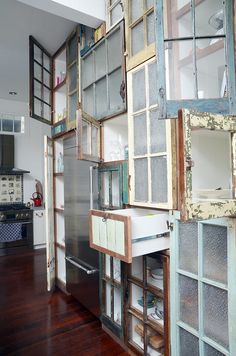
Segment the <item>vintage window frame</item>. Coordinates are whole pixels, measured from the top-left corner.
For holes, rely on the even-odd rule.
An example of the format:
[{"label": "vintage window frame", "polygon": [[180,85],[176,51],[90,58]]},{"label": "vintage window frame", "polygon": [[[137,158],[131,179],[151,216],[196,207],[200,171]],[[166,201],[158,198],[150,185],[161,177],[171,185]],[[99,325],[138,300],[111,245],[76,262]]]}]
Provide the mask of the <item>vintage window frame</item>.
[{"label": "vintage window frame", "polygon": [[[165,70],[166,66],[165,59],[165,43],[177,40],[180,41],[182,37],[171,39],[164,39],[164,25],[163,2],[164,0],[155,0],[156,22],[156,48],[158,79],[157,85],[158,89],[158,103],[160,110],[160,118],[176,118],[179,109],[186,108],[215,113],[227,114],[236,112],[235,62],[234,55],[234,30],[233,15],[234,11],[233,6],[233,1],[231,0],[226,1],[224,5],[225,21],[225,34],[220,37],[225,38],[225,52],[226,74],[226,78],[228,95],[227,97],[211,99],[201,99],[197,98],[197,83],[195,79],[194,85],[196,98],[189,100],[167,100],[166,95],[166,81]],[[220,36],[196,36],[195,30],[191,37],[186,37],[182,39],[185,40],[191,39],[196,52],[196,40],[209,38],[216,39]],[[196,68],[196,56],[193,56],[193,72]],[[195,0],[190,0],[194,10]]]},{"label": "vintage window frame", "polygon": [[[106,33],[108,32],[116,26],[124,17],[124,8],[123,1],[125,0],[106,0]],[[113,9],[117,7],[117,6],[121,6],[122,16],[113,24],[111,24],[111,13]]]},{"label": "vintage window frame", "polygon": [[[82,107],[84,111],[84,104],[85,90],[91,88],[93,92],[93,107],[95,112],[92,116],[99,120],[107,119],[122,113],[126,112],[126,107],[127,103],[126,96],[126,72],[124,56],[123,55],[125,46],[124,39],[124,24],[123,19],[119,24],[114,27],[111,31],[88,51],[80,60],[80,68],[81,74],[83,71],[83,62],[88,56],[92,56],[93,68],[90,69],[93,73],[93,80],[89,84],[83,85],[83,74],[81,80],[81,93]],[[120,68],[121,68],[122,75],[121,82],[119,90],[122,95],[123,104],[121,110],[109,110],[110,101],[109,90],[108,92],[109,77]],[[108,63],[108,47],[107,42],[110,37],[118,31],[120,31],[120,45],[122,57],[121,64],[109,70],[107,65]],[[103,81],[106,77],[106,100],[107,98],[106,105],[107,103],[106,111],[102,114],[97,115],[96,110],[96,86],[102,79]],[[106,67],[105,74],[96,79],[95,68],[95,57],[96,49],[105,43],[106,57]]]},{"label": "vintage window frame", "polygon": [[[150,112],[158,109],[158,104],[156,104],[149,106],[149,87],[148,66],[156,61],[156,57],[151,59],[140,65],[127,73],[128,93],[128,131],[129,153],[129,167],[130,189],[130,204],[135,206],[155,208],[166,209],[172,209],[176,208],[177,202],[177,194],[176,165],[176,152],[175,129],[176,125],[175,120],[166,120],[166,152],[150,153],[150,136],[148,132],[150,128]],[[168,199],[166,203],[152,203],[151,200],[152,195],[151,174],[151,157],[167,156],[167,185],[168,191],[167,193]],[[134,161],[139,158],[148,158],[148,200],[147,202],[135,200],[135,178]],[[133,131],[134,133],[133,119],[136,114],[146,113],[147,123],[147,154],[139,156],[134,156],[134,144]],[[133,103],[132,80],[132,75],[142,69],[143,67],[145,71],[145,78],[146,88],[145,92],[146,98],[146,107],[136,112],[133,112]]]},{"label": "vintage window frame", "polygon": [[[178,185],[179,185],[178,190],[179,194],[178,201],[178,208],[181,213],[181,220],[200,220],[209,219],[227,216],[231,216],[236,214],[236,197],[235,193],[236,171],[236,116],[225,115],[206,113],[201,113],[186,109],[179,110],[178,125],[178,170],[179,174]],[[191,167],[189,164],[189,158],[191,161],[191,155],[192,151],[191,146],[191,129],[200,129],[201,128],[227,132],[231,133],[232,165],[232,188],[235,198],[232,199],[205,201],[194,203],[192,201],[192,172]]]},{"label": "vintage window frame", "polygon": [[[49,125],[52,125],[53,119],[52,115],[53,101],[52,97],[53,77],[53,72],[52,57],[50,53],[31,35],[29,37],[29,65],[30,71],[29,75],[30,79],[29,88],[30,88],[29,93],[30,113],[30,117],[34,118],[40,121]],[[36,45],[42,53],[41,64],[36,60],[34,56],[34,48]],[[46,105],[49,106],[50,114],[50,120],[47,120],[43,115],[42,105]],[[34,70],[34,62],[41,68],[41,80],[37,79],[34,75],[35,71]],[[35,108],[34,99],[37,99],[41,104],[41,117],[35,113]],[[35,96],[35,87],[34,80],[41,86],[41,97]],[[44,100],[43,88],[46,88],[49,92],[49,103]],[[49,74],[49,86],[44,83],[44,70]],[[44,65],[44,56],[47,56],[49,61],[49,70]]]},{"label": "vintage window frame", "polygon": [[[126,66],[128,71],[130,70],[154,56],[155,56],[156,52],[156,41],[148,45],[147,42],[147,18],[150,14],[154,12],[154,16],[155,18],[154,6],[149,9],[145,10],[140,17],[133,22],[131,22],[131,0],[124,0],[124,7],[125,21],[126,27],[125,25],[126,43]],[[144,26],[144,46],[143,50],[132,56],[132,39],[131,30],[143,20]],[[147,0],[143,0],[143,8],[146,8],[146,4]],[[155,19],[154,20],[154,27],[155,29]],[[154,28],[154,33],[156,32]]]}]

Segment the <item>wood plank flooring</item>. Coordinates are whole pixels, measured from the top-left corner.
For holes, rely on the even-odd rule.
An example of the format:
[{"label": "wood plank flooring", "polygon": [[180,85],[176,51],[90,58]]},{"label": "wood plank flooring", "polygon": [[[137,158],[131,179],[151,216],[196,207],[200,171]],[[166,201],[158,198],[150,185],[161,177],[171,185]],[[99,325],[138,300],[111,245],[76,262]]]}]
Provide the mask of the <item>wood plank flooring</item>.
[{"label": "wood plank flooring", "polygon": [[129,355],[117,344],[102,330],[100,322],[87,310],[74,299],[57,290],[52,295],[46,291],[46,259],[44,250],[39,250],[22,255],[16,255],[0,257],[0,356],[10,355],[39,356],[49,355],[84,356],[106,356],[115,355],[124,356]]}]

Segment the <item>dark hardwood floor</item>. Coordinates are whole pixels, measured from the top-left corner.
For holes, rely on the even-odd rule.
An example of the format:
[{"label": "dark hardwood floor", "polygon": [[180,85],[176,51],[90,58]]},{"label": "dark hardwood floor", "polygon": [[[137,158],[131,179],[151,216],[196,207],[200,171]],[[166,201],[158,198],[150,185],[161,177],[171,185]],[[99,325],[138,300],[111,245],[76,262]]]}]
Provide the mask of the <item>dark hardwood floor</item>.
[{"label": "dark hardwood floor", "polygon": [[52,295],[46,291],[46,259],[44,250],[39,250],[22,255],[16,255],[0,257],[0,355],[27,355],[41,356],[48,355],[85,356],[101,355],[106,356],[115,355],[124,356],[129,355],[102,330],[100,322],[87,310],[74,299],[57,290]]}]

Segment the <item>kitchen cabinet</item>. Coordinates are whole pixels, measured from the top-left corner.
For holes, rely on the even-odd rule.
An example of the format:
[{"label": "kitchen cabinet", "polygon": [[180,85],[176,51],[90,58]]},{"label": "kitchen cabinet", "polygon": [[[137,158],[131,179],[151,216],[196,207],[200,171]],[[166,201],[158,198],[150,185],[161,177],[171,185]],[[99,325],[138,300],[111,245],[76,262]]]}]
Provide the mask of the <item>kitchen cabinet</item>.
[{"label": "kitchen cabinet", "polygon": [[156,58],[154,57],[127,73],[128,93],[128,120],[129,152],[130,197],[130,205],[154,208],[169,209],[176,207],[177,201],[176,138],[175,120],[159,120],[159,112],[157,100],[157,92],[156,81],[157,77],[156,64]]},{"label": "kitchen cabinet", "polygon": [[201,111],[206,111],[226,114],[235,112],[235,80],[233,10],[233,1],[230,0],[226,2],[222,0],[212,1],[208,0],[198,1],[163,0],[156,2],[156,49],[157,59],[157,84],[158,102],[160,110],[159,116],[163,118],[176,117],[179,108],[192,108]]},{"label": "kitchen cabinet", "polygon": [[155,25],[154,4],[154,0],[124,0],[124,8],[126,29],[126,67],[128,71],[149,59],[155,55]]},{"label": "kitchen cabinet", "polygon": [[133,257],[143,255],[151,252],[163,250],[169,248],[168,221],[168,213],[161,211],[156,211],[144,209],[124,209],[120,210],[106,211],[90,210],[89,214],[90,232],[90,247],[131,264]]},{"label": "kitchen cabinet", "polygon": [[127,275],[128,281],[127,292],[128,298],[126,304],[126,342],[129,349],[139,355],[170,355],[169,326],[169,255],[168,250],[164,252],[155,253],[144,256],[134,258],[131,265],[129,265]]},{"label": "kitchen cabinet", "polygon": [[171,255],[170,264],[171,276],[170,280],[171,292],[171,334],[172,356],[186,356],[190,354],[202,356],[213,355],[232,355],[236,354],[235,331],[235,299],[236,295],[235,262],[236,251],[235,246],[235,218],[222,218],[199,221],[180,222],[180,213],[176,211],[171,216]]},{"label": "kitchen cabinet", "polygon": [[45,236],[45,210],[42,208],[38,208],[40,209],[34,209],[33,212],[33,240],[34,248],[44,248],[45,246],[46,241]]},{"label": "kitchen cabinet", "polygon": [[235,116],[206,113],[200,113],[185,109],[179,111],[178,128],[178,149],[179,163],[178,161],[179,173],[178,179],[179,185],[179,200],[178,204],[182,220],[197,220],[214,218],[226,216],[234,216],[236,211],[236,205],[234,184],[235,180],[235,152],[236,118]]},{"label": "kitchen cabinet", "polygon": [[124,27],[123,22],[121,22],[116,26],[103,38],[90,49],[81,59],[81,82],[82,90],[81,94],[82,98],[82,110],[97,120],[100,120],[114,116],[126,111],[126,84],[124,58]]}]

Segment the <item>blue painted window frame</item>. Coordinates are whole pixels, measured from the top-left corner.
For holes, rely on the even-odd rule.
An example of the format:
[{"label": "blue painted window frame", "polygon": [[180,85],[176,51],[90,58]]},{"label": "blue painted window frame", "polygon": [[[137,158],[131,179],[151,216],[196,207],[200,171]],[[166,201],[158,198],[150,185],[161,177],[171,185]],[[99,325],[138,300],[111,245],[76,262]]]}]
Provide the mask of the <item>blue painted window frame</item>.
[{"label": "blue painted window frame", "polygon": [[[156,18],[156,45],[157,67],[157,77],[159,114],[159,118],[163,119],[176,117],[179,109],[184,108],[188,108],[203,111],[225,114],[236,114],[236,101],[235,78],[234,38],[233,10],[233,1],[229,0],[225,1],[224,9],[225,11],[225,44],[226,64],[227,88],[228,96],[223,98],[207,99],[179,100],[166,100],[165,59],[165,47],[164,30],[163,7],[163,0],[156,0],[155,4]],[[191,0],[191,4],[194,5],[194,0]],[[194,35],[191,39],[195,40]]]}]

